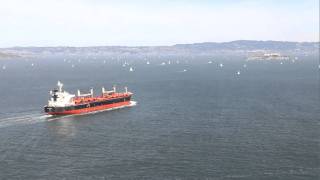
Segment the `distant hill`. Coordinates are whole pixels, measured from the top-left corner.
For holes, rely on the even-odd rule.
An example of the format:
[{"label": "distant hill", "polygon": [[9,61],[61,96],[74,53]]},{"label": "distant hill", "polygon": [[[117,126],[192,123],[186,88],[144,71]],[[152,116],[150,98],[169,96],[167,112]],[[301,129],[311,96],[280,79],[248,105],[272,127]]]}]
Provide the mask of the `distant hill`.
[{"label": "distant hill", "polygon": [[310,50],[314,50],[319,49],[319,42],[295,42],[273,41],[264,41],[242,40],[237,40],[239,41],[224,42],[220,43],[210,42],[201,43],[187,44],[181,44],[173,45],[175,46],[173,47],[191,49],[204,50],[258,50],[256,49],[263,50],[295,50],[299,49]]},{"label": "distant hill", "polygon": [[[136,56],[153,55],[157,56],[168,55],[210,55],[226,53],[239,54],[244,54],[251,51],[267,51],[282,52],[286,54],[319,54],[319,42],[295,42],[273,41],[264,41],[242,40],[235,41],[218,43],[216,42],[209,42],[189,44],[178,44],[171,46],[103,46],[81,47],[66,47],[62,46],[58,47],[20,47],[4,48],[0,49],[0,52],[7,52],[14,56],[36,56],[65,55],[91,55],[112,56],[125,55]],[[8,57],[8,53],[1,53],[0,57]]]},{"label": "distant hill", "polygon": [[9,53],[0,52],[0,59],[3,58],[14,58],[19,57],[19,56],[15,54]]}]

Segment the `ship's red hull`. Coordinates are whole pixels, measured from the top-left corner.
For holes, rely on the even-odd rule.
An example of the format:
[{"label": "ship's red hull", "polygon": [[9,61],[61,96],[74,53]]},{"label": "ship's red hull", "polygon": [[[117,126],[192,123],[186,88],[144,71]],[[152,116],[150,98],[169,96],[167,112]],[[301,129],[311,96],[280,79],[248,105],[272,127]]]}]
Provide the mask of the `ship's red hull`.
[{"label": "ship's red hull", "polygon": [[47,114],[54,115],[66,115],[79,114],[83,114],[98,111],[106,110],[116,108],[125,107],[123,106],[128,106],[130,105],[130,101],[124,101],[126,102],[122,102],[116,103],[103,105],[99,106],[83,108],[81,109],[70,110],[61,112],[47,112]]}]

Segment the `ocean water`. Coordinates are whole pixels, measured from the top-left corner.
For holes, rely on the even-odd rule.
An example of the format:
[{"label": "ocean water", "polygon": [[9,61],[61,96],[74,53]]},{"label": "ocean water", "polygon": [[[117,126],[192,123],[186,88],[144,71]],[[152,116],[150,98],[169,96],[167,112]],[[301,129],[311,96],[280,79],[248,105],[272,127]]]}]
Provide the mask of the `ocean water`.
[{"label": "ocean water", "polygon": [[[102,57],[94,59],[78,57],[74,58],[57,57],[52,58],[5,60],[0,61],[0,67],[7,66],[0,71],[0,179],[186,179],[289,179],[319,179],[320,167],[320,131],[319,70],[317,57],[301,57],[295,62],[290,61],[278,62],[247,62],[242,58],[216,58],[208,65],[209,58],[150,59],[150,65],[146,64],[146,60],[134,60],[126,59],[114,60]],[[77,89],[88,91],[90,87],[95,88],[95,93],[99,94],[102,86],[111,88],[115,84],[120,91],[126,85],[134,94],[133,99],[137,102],[136,106],[98,113],[78,116],[52,117],[44,114],[42,110],[49,97],[48,91],[55,87],[58,80],[63,81],[65,90],[75,93]],[[123,68],[124,61],[130,64]],[[133,67],[134,71],[130,72],[129,67]]]}]

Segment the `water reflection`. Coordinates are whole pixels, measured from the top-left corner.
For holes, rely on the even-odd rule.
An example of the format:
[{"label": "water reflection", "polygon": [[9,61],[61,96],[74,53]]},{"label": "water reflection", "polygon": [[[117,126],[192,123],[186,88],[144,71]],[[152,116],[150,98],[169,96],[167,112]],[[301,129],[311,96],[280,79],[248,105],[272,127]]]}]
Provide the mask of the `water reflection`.
[{"label": "water reflection", "polygon": [[60,137],[67,138],[71,138],[75,136],[76,136],[77,132],[76,122],[76,118],[73,116],[62,116],[58,117],[51,117],[46,120],[48,120],[47,127],[50,132],[52,132]]}]

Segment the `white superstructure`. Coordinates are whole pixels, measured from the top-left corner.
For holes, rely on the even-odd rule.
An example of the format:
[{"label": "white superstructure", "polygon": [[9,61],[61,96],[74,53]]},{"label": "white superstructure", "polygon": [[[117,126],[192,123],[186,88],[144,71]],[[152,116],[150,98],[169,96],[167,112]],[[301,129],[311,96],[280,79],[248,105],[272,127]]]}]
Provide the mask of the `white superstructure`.
[{"label": "white superstructure", "polygon": [[64,107],[72,105],[74,105],[74,99],[75,95],[67,92],[62,89],[63,85],[59,80],[57,84],[58,87],[59,88],[52,91],[50,91],[51,98],[48,102],[48,106],[53,107]]}]

